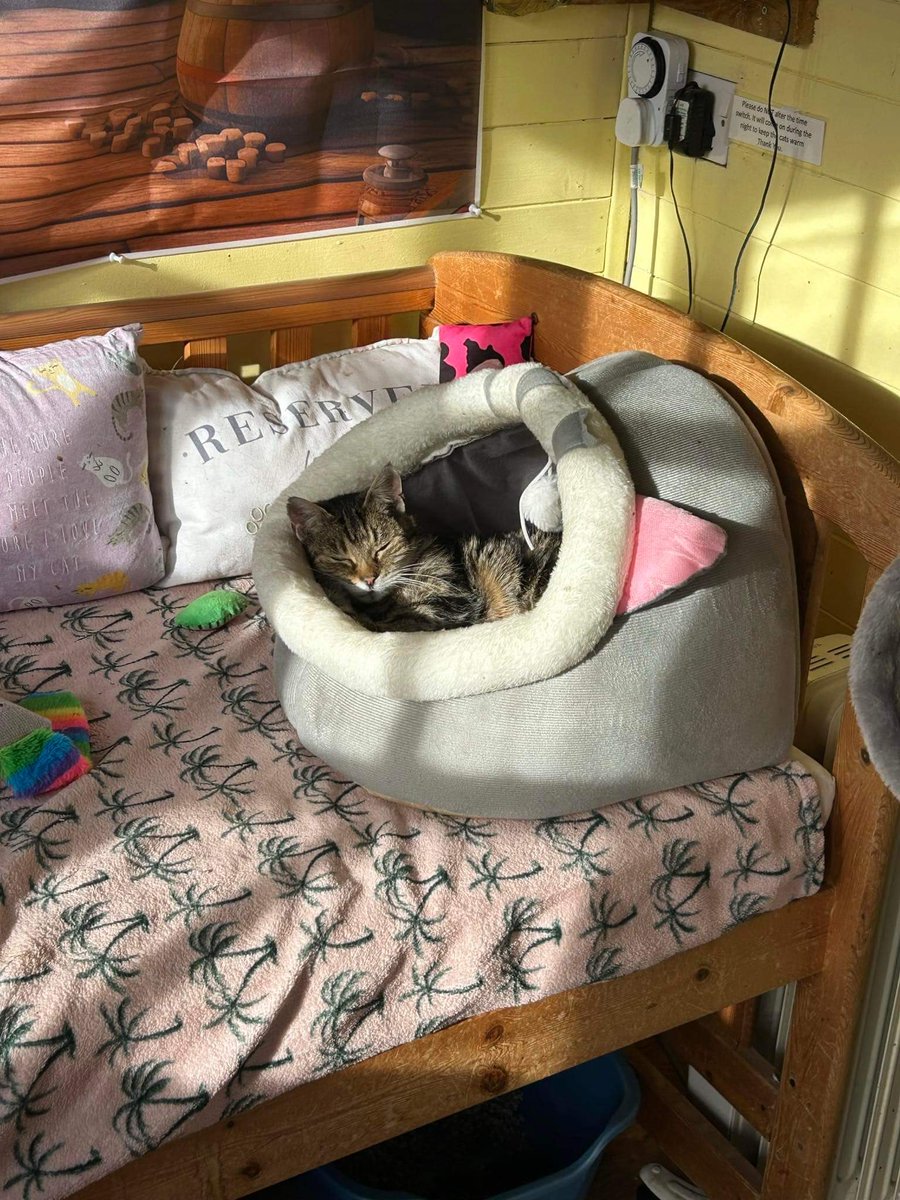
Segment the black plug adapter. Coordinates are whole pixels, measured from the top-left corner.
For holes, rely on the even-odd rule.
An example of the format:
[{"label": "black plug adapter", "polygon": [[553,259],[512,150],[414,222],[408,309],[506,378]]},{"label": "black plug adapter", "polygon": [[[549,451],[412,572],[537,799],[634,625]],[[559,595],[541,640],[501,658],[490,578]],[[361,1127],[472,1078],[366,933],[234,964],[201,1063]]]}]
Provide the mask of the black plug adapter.
[{"label": "black plug adapter", "polygon": [[701,158],[711,149],[715,134],[715,127],[713,117],[715,97],[713,92],[692,81],[675,94],[672,110],[667,118],[667,141],[672,150],[688,157]]}]

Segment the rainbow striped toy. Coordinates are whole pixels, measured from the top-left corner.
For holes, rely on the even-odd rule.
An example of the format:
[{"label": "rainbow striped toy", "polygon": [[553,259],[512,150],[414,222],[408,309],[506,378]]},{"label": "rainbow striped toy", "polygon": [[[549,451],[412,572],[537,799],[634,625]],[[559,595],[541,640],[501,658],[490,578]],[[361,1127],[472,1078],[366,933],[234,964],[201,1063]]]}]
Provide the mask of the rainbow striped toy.
[{"label": "rainbow striped toy", "polygon": [[15,797],[25,798],[60,789],[86,773],[91,767],[89,752],[89,727],[83,708],[73,693],[66,691],[33,693],[14,704],[0,702],[0,744],[0,766],[0,779],[6,783]]}]

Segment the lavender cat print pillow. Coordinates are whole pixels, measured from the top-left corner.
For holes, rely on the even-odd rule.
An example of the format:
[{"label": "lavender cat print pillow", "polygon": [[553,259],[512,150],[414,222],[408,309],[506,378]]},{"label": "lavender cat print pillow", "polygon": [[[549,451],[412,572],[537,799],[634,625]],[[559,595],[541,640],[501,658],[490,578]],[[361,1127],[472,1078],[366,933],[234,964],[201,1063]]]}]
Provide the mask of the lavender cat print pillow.
[{"label": "lavender cat print pillow", "polygon": [[159,581],[164,571],[162,542],[155,524],[147,471],[147,442],[143,372],[135,351],[141,328],[137,325],[113,330],[101,337],[88,337],[15,352],[0,351],[0,611],[71,603],[143,588]]}]

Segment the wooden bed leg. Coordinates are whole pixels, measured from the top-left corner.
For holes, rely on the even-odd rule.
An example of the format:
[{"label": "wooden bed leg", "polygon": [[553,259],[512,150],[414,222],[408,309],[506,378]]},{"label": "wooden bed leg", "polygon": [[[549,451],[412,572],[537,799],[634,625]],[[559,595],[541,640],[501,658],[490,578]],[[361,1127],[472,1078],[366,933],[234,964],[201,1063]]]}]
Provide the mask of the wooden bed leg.
[{"label": "wooden bed leg", "polygon": [[836,901],[829,928],[826,956],[822,971],[798,982],[761,1200],[825,1200],[842,1119],[845,1095],[888,863],[892,850],[900,808],[872,767],[848,701],[839,739],[835,775],[842,780],[829,833],[832,846],[841,845],[840,858],[829,863],[829,875],[835,874]]}]

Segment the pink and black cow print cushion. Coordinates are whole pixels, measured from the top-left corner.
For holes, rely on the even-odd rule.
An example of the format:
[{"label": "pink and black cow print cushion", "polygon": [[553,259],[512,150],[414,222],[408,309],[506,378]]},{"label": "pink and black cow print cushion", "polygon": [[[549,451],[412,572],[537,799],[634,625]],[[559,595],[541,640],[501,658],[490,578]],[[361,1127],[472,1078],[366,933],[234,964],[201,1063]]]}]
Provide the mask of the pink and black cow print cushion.
[{"label": "pink and black cow print cushion", "polygon": [[534,318],[530,316],[502,323],[479,325],[443,325],[438,327],[435,336],[440,340],[440,382],[446,382],[482,369],[496,369],[520,363],[532,361]]}]

